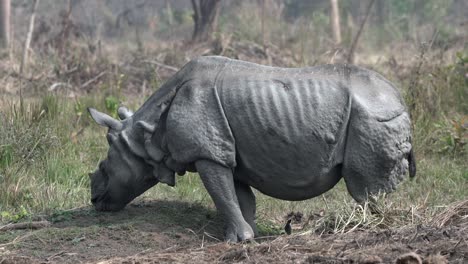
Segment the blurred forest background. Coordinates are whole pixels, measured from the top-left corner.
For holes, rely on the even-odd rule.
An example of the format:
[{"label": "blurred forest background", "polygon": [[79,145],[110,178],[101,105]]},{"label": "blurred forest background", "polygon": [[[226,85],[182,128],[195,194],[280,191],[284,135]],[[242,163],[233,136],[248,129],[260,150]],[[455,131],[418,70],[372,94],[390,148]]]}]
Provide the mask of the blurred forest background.
[{"label": "blurred forest background", "polygon": [[[352,62],[376,68],[391,68],[398,80],[404,79],[401,75],[428,52],[435,55],[429,61],[445,64],[454,62],[456,52],[465,52],[468,27],[468,2],[464,0],[374,0],[370,1],[354,0],[316,0],[312,1],[290,0],[226,0],[222,1],[214,0],[140,0],[136,1],[114,0],[49,0],[31,1],[12,0],[9,52],[10,60],[3,59],[5,73],[21,71],[21,61],[27,36],[32,33],[26,63],[29,69],[20,74],[30,79],[44,81],[44,83],[25,84],[25,91],[47,89],[58,80],[67,84],[76,92],[84,92],[80,88],[84,83],[112,65],[123,71],[143,71],[153,66],[162,79],[195,56],[206,55],[220,55],[282,67],[310,66],[321,63]],[[137,75],[124,84],[125,88],[140,88],[144,81],[151,82],[154,74],[151,70],[146,70],[147,74]],[[19,85],[3,85],[2,90],[7,92],[16,91]],[[35,21],[31,32],[31,14],[36,1]],[[86,92],[96,88],[98,81],[84,87]],[[352,58],[348,58],[354,42],[356,42]]]},{"label": "blurred forest background", "polygon": [[[169,77],[192,58],[203,55],[220,55],[273,66],[300,67],[326,63],[354,63],[379,71],[399,87],[406,99],[414,124],[415,142],[421,177],[405,186],[409,191],[398,192],[404,205],[413,202],[429,215],[436,211],[434,206],[467,198],[468,174],[466,166],[467,131],[468,33],[468,0],[283,0],[192,0],[140,0],[136,1],[118,0],[2,0],[0,6],[3,47],[0,62],[0,207],[3,221],[16,221],[32,214],[72,208],[89,204],[89,181],[87,175],[106,154],[105,130],[98,130],[86,113],[86,107],[92,106],[116,116],[118,106],[123,104],[135,109]],[[200,183],[188,176],[180,179],[175,192],[161,185],[145,195],[152,197],[173,197],[210,203]],[[276,209],[269,208],[260,212],[271,215]],[[276,212],[294,205],[285,202]]]}]

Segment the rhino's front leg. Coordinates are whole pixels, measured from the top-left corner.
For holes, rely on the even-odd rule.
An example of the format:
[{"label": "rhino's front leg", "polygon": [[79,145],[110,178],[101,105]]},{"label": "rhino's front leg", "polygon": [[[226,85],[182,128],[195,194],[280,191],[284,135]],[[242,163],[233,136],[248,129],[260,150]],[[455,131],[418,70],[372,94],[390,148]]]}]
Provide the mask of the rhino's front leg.
[{"label": "rhino's front leg", "polygon": [[235,190],[233,176],[231,169],[223,166],[211,161],[206,160],[196,161],[195,165],[204,185],[214,202],[218,211],[223,215],[226,224],[225,233],[225,241],[236,242],[254,238],[254,233],[250,225],[245,220],[240,209]]},{"label": "rhino's front leg", "polygon": [[243,217],[252,228],[254,232],[255,236],[259,235],[258,234],[255,222],[256,206],[256,201],[255,196],[250,186],[240,182],[235,181],[235,189],[238,200]]}]

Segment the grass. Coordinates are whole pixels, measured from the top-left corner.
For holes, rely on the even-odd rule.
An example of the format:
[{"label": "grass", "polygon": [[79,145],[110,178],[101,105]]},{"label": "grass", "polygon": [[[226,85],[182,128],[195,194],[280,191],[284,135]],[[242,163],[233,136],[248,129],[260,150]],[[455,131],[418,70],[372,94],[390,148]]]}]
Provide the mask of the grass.
[{"label": "grass", "polygon": [[[37,102],[26,102],[24,111],[18,111],[17,104],[12,104],[2,109],[1,116],[3,124],[0,135],[0,151],[2,159],[0,167],[0,212],[2,212],[2,222],[19,221],[34,217],[39,214],[67,219],[67,215],[59,212],[69,209],[89,205],[89,182],[87,173],[94,170],[99,160],[105,158],[107,147],[105,131],[92,123],[80,109],[86,106],[101,106],[105,104],[105,98],[95,97],[84,97],[75,102],[58,97],[46,96]],[[345,232],[357,227],[394,226],[405,224],[419,224],[426,223],[437,213],[449,204],[466,198],[468,186],[468,174],[463,153],[446,155],[426,150],[418,156],[418,176],[413,180],[406,180],[396,192],[381,200],[380,204],[383,214],[378,216],[369,214],[369,209],[355,204],[347,192],[344,183],[340,182],[335,188],[321,196],[307,201],[295,202],[282,201],[257,193],[257,207],[260,229],[263,234],[279,232],[286,216],[290,212],[301,212],[310,219],[309,225],[315,229],[325,232]],[[174,200],[199,204],[213,208],[212,202],[197,174],[190,173],[182,177],[178,177],[176,189],[160,184],[150,190],[140,198]],[[326,215],[317,222],[313,220],[313,215]],[[422,150],[428,147],[419,146]]]},{"label": "grass", "polygon": [[[409,102],[414,101],[417,107],[413,110],[414,130],[418,167],[418,176],[413,180],[406,180],[396,192],[379,201],[380,215],[373,215],[367,206],[360,206],[354,203],[342,181],[330,191],[314,199],[298,202],[282,201],[265,196],[257,192],[257,207],[259,228],[262,234],[277,233],[281,231],[286,215],[291,212],[300,212],[307,218],[306,227],[321,232],[347,232],[356,228],[368,228],[382,226],[396,226],[410,224],[424,224],[449,204],[465,199],[468,195],[468,172],[465,162],[467,158],[467,131],[464,127],[466,111],[466,81],[461,73],[466,69],[466,56],[461,55],[452,65],[446,66],[426,63],[416,71],[413,64],[409,74],[396,81]],[[121,100],[126,99],[125,105],[135,108],[143,103],[143,97],[123,97],[122,91],[126,81],[140,77],[116,70],[114,78],[110,77],[99,84],[96,93],[70,99],[60,94],[42,93],[35,99],[27,98],[22,105],[19,101],[0,101],[0,221],[4,223],[28,220],[46,215],[50,220],[68,219],[67,210],[90,205],[90,189],[88,175],[106,155],[107,145],[105,138],[106,129],[98,127],[87,114],[86,107],[92,106],[114,115]],[[177,179],[177,187],[173,188],[160,184],[148,191],[140,199],[155,199],[193,203],[213,209],[213,204],[198,176],[190,173]],[[159,82],[160,77],[146,76],[148,83]],[[391,75],[390,70],[383,68],[384,75]],[[99,64],[102,69],[107,67]]]},{"label": "grass", "polygon": [[1,119],[4,125],[0,129],[0,154],[2,162],[0,166],[0,201],[0,211],[13,215],[17,214],[17,209],[23,206],[27,211],[32,213],[43,212],[48,213],[51,209],[76,207],[87,203],[89,199],[88,191],[89,187],[87,172],[96,165],[105,149],[105,144],[89,129],[80,129],[90,123],[86,116],[82,116],[76,109],[77,102],[70,102],[56,97],[46,96],[39,102],[27,102],[24,109],[16,110],[20,107],[16,104],[7,105],[2,111]]}]

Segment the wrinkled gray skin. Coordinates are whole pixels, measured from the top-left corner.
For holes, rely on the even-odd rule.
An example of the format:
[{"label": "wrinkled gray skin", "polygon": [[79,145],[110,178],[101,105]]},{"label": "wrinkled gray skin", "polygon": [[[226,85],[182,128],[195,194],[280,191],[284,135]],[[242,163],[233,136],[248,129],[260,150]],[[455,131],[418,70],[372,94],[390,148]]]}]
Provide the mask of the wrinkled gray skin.
[{"label": "wrinkled gray skin", "polygon": [[401,96],[391,83],[375,72],[349,65],[326,65],[308,68],[276,68],[220,57],[200,57],[189,62],[166,83],[134,114],[124,108],[118,109],[121,122],[93,109],[88,110],[98,124],[109,127],[107,138],[110,146],[107,159],[101,162],[98,170],[91,175],[92,202],[97,210],[119,210],[136,197],[159,182],[175,186],[175,172],[182,175],[187,171],[197,171],[220,213],[226,218],[225,238],[229,241],[240,241],[253,238],[255,233],[255,198],[252,187],[267,195],[284,200],[303,200],[317,196],[329,190],[343,177],[349,192],[356,201],[363,202],[371,195],[393,191],[409,169],[411,177],[416,173],[411,143],[411,128],[409,116]]}]

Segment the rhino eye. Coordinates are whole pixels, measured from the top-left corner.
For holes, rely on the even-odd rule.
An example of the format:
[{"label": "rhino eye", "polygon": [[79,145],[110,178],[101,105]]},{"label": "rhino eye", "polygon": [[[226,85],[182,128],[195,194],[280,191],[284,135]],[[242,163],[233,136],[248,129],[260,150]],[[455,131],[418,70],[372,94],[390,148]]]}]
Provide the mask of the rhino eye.
[{"label": "rhino eye", "polygon": [[106,167],[106,163],[107,162],[104,161],[100,162],[99,167],[99,171],[102,176],[106,178],[107,178]]},{"label": "rhino eye", "polygon": [[116,135],[112,134],[109,132],[106,136],[106,138],[108,142],[109,145],[112,145],[116,140],[117,142],[117,138]]},{"label": "rhino eye", "polygon": [[107,134],[106,138],[108,142],[109,145],[113,144],[112,143],[112,136],[111,138],[110,134]]}]

